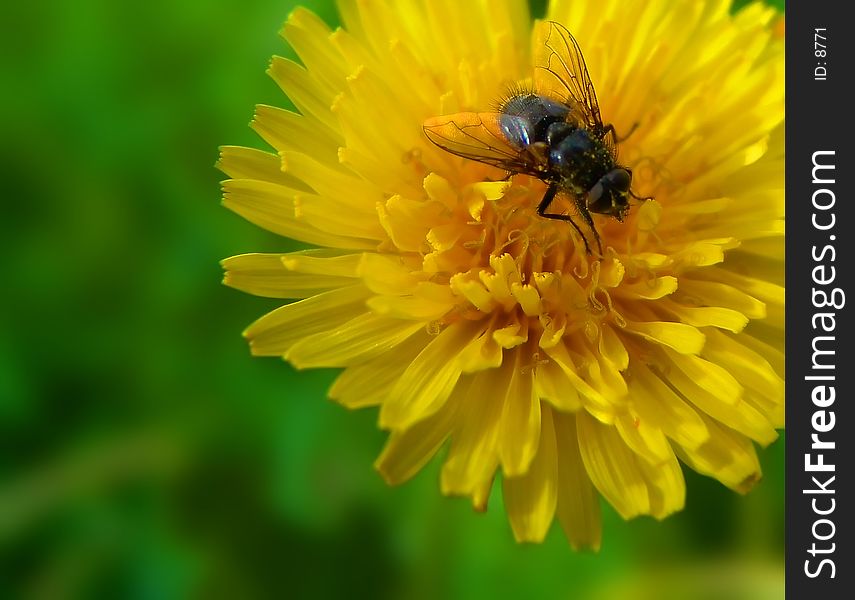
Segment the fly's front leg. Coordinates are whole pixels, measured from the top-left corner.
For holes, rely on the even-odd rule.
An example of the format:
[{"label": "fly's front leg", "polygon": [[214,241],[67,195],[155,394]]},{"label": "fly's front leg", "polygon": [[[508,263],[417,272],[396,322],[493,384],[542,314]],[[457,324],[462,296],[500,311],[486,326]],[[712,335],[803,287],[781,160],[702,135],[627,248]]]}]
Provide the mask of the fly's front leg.
[{"label": "fly's front leg", "polygon": [[[575,200],[576,207],[579,213],[583,218],[593,233],[598,249],[599,255],[602,256],[603,252],[601,240],[585,201],[583,201],[581,197],[577,196]],[[588,251],[589,255],[590,251]]]},{"label": "fly's front leg", "polygon": [[621,142],[629,138],[635,131],[638,127],[640,123],[636,122],[632,126],[628,133],[624,137],[619,137],[615,129],[614,125],[610,123],[604,126],[603,132],[604,136],[610,133],[613,137],[616,143]]},{"label": "fly's front leg", "polygon": [[[576,230],[582,238],[585,248],[586,253],[590,255],[591,253],[587,239],[581,229],[569,215],[554,213],[547,213],[546,211],[554,199],[558,191],[558,184],[554,183],[550,183],[544,196],[537,208],[537,214],[545,218],[569,222]],[[581,206],[580,212],[589,224],[594,232],[601,254],[602,252],[599,237],[596,232],[591,221],[591,217],[585,208],[583,213]],[[580,202],[576,201],[577,208],[580,208]]]}]

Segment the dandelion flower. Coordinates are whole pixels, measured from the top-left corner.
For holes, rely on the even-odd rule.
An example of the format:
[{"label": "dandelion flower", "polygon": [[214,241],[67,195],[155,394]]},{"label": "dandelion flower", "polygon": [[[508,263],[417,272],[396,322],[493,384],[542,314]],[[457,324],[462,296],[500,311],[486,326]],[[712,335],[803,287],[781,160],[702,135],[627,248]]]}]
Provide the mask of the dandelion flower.
[{"label": "dandelion flower", "polygon": [[231,178],[224,183],[224,204],[253,223],[313,248],[286,254],[245,254],[224,260],[226,284],[256,295],[295,300],[258,319],[244,332],[255,355],[283,357],[297,368],[343,367],[329,394],[347,408],[379,407],[379,424],[391,434],[375,466],[391,485],[406,481],[444,447],[440,486],[443,494],[468,496],[477,509],[484,510],[497,472],[512,531],[518,541],[541,541],[556,516],[573,547],[600,547],[600,496],[624,518],[647,514],[659,519],[682,508],[686,491],[680,462],[743,494],[761,477],[754,443],[769,445],[783,425],[783,42],[773,9],[753,4],[732,15],[727,1],[695,2],[553,1],[546,16],[570,29],[584,52],[605,122],[632,134],[619,145],[621,163],[633,169],[633,188],[654,199],[633,205],[624,223],[594,215],[605,252],[588,255],[567,223],[540,218],[534,211],[546,186],[523,174],[502,182],[500,170],[444,152],[426,140],[421,124],[435,115],[488,110],[509,86],[531,80],[540,24],[532,24],[524,0],[485,2],[342,0],[343,28],[332,31],[308,10],[296,9],[282,31],[302,63],[274,57],[269,72],[299,112],[259,105],[252,126],[276,152],[224,146],[219,166]]}]

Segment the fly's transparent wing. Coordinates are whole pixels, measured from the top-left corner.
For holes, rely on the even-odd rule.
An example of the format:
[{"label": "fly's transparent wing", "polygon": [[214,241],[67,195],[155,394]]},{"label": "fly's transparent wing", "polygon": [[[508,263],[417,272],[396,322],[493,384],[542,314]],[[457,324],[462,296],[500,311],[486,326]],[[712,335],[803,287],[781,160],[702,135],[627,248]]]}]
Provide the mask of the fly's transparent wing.
[{"label": "fly's transparent wing", "polygon": [[524,173],[537,177],[542,175],[547,165],[534,153],[525,148],[519,149],[510,145],[502,132],[500,120],[503,116],[499,113],[486,113],[463,112],[455,114],[430,118],[424,124],[424,130],[427,138],[433,143],[444,150],[458,156],[490,165],[515,173]]},{"label": "fly's transparent wing", "polygon": [[579,45],[567,29],[562,24],[552,21],[538,23],[535,39],[534,53],[535,63],[534,81],[537,92],[570,102],[578,113],[574,116],[590,129],[602,137],[605,133],[595,90]]}]

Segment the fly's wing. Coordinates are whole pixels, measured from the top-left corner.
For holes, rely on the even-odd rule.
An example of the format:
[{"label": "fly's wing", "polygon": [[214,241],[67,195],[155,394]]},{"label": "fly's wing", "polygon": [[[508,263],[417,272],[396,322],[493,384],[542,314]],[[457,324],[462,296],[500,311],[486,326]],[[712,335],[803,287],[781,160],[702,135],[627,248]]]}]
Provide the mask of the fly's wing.
[{"label": "fly's wing", "polygon": [[540,93],[562,100],[569,100],[575,110],[580,113],[575,116],[589,129],[601,136],[605,133],[595,90],[579,45],[567,29],[562,25],[554,21],[538,22],[534,45],[535,70],[534,75],[535,89]]},{"label": "fly's wing", "polygon": [[500,124],[501,113],[485,113],[464,112],[455,114],[430,118],[423,125],[427,139],[444,150],[458,156],[486,164],[515,173],[524,173],[537,177],[541,175],[546,166],[535,153],[515,148],[509,144],[502,132]]}]

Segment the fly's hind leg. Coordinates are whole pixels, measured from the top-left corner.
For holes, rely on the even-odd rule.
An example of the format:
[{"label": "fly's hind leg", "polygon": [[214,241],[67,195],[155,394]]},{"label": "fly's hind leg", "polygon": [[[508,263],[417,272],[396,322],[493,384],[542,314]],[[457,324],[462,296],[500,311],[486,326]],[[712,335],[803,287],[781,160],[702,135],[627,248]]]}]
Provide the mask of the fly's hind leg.
[{"label": "fly's hind leg", "polygon": [[[545,218],[569,222],[576,230],[582,239],[584,244],[586,253],[590,255],[591,251],[586,237],[581,229],[573,219],[568,215],[553,213],[547,213],[546,211],[554,199],[558,191],[558,187],[556,183],[551,183],[537,208],[537,214]],[[587,209],[576,200],[576,205],[583,217],[590,226],[595,236],[601,255],[602,251],[599,237],[593,226],[593,223]]]}]

